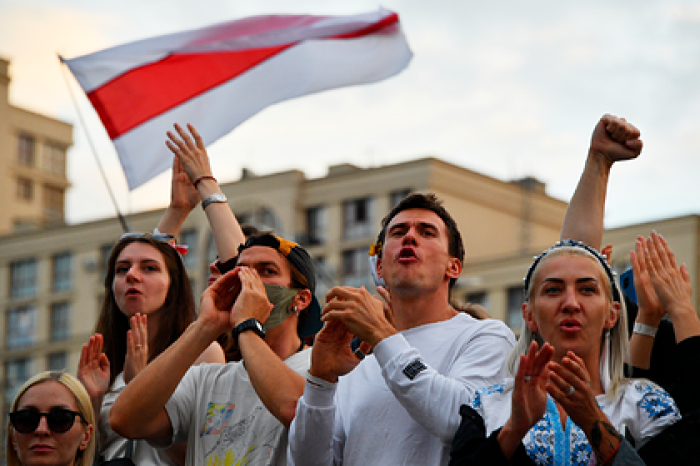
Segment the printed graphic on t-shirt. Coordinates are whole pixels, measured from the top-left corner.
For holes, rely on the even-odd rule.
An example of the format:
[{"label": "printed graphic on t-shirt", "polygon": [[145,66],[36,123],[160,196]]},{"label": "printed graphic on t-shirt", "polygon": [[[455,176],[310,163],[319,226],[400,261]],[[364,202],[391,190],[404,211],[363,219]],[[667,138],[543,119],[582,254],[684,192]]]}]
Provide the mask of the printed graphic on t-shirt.
[{"label": "printed graphic on t-shirt", "polygon": [[200,438],[205,446],[205,458],[207,466],[241,466],[251,464],[267,464],[266,461],[270,459],[282,428],[281,424],[274,425],[267,422],[256,422],[265,411],[263,407],[257,406],[245,417],[236,420],[234,404],[225,404],[209,403],[204,424],[200,432]]}]

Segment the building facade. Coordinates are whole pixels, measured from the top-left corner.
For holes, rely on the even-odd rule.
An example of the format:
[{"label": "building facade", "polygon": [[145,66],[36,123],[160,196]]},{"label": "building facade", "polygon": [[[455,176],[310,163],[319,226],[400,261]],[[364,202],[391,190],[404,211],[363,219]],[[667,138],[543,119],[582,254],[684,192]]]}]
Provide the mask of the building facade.
[{"label": "building facade", "polygon": [[64,205],[65,193],[70,185],[66,175],[66,158],[67,150],[72,144],[72,125],[64,122],[11,105],[8,100],[10,79],[8,61],[0,58],[0,206],[0,234],[62,224],[65,211]]}]

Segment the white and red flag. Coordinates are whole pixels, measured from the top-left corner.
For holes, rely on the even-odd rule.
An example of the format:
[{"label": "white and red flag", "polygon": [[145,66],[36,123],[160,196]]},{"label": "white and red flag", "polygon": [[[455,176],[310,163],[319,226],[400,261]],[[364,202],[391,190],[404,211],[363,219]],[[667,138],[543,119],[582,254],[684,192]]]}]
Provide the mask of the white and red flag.
[{"label": "white and red flag", "polygon": [[166,133],[175,122],[194,124],[207,145],[212,143],[267,106],[288,99],[337,87],[375,82],[394,75],[406,67],[413,56],[401,30],[397,13],[381,9],[375,12],[351,16],[276,15],[245,18],[190,31],[166,35],[130,43],[72,59],[63,59],[87,95],[116,147],[129,187],[132,191],[171,166],[172,156],[164,143]]}]

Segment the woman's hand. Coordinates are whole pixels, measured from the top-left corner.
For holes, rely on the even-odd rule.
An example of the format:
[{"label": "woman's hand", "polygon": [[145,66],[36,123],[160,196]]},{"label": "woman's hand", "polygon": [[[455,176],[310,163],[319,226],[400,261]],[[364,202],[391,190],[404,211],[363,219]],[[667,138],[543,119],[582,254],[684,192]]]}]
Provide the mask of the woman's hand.
[{"label": "woman's hand", "polygon": [[174,156],[172,168],[171,189],[171,198],[170,207],[176,209],[180,209],[189,213],[197,206],[200,201],[200,196],[198,192],[195,188],[187,173],[186,173],[178,156]]},{"label": "woman's hand", "polygon": [[[110,380],[110,364],[106,355],[102,352],[103,342],[103,337],[99,334],[95,334],[90,339],[88,343],[83,345],[77,372],[77,377],[83,385],[90,396],[91,400],[101,400],[105,393],[109,390]],[[96,411],[100,411],[98,407],[95,407]]]},{"label": "woman's hand", "polygon": [[582,359],[573,353],[569,351],[560,364],[553,362],[549,362],[550,376],[551,380],[546,389],[566,412],[573,422],[579,426],[586,435],[601,465],[616,452],[622,438],[598,405],[590,381],[590,377]]},{"label": "woman's hand", "polygon": [[678,267],[674,254],[665,239],[653,231],[646,241],[647,252],[646,263],[654,289],[662,307],[669,315],[672,321],[677,342],[680,342],[690,337],[700,335],[700,322],[694,308],[692,298],[692,284],[690,275],[685,264]]},{"label": "woman's hand", "polygon": [[130,319],[131,328],[127,333],[127,349],[124,367],[124,380],[127,384],[140,372],[145,368],[148,363],[149,352],[148,343],[147,316],[138,313]]},{"label": "woman's hand", "polygon": [[192,183],[202,176],[211,176],[212,172],[209,160],[202,138],[193,126],[189,123],[187,126],[191,136],[178,124],[174,124],[174,127],[177,132],[179,137],[171,132],[166,133],[169,139],[166,141],[166,145],[177,157],[180,161],[184,170]]},{"label": "woman's hand", "polygon": [[532,342],[527,355],[521,355],[518,370],[515,379],[512,397],[511,415],[499,434],[498,441],[504,454],[507,458],[511,457],[527,432],[543,417],[547,403],[547,393],[546,388],[549,381],[549,373],[548,364],[554,353],[554,348],[546,342],[538,352],[538,346],[536,342]]},{"label": "woman's hand", "polygon": [[655,327],[658,327],[660,322],[664,315],[665,311],[654,288],[647,264],[649,260],[647,246],[643,237],[638,236],[635,246],[635,250],[630,253],[630,258],[633,270],[634,286],[637,297],[638,305],[639,310],[637,320],[641,323]]}]

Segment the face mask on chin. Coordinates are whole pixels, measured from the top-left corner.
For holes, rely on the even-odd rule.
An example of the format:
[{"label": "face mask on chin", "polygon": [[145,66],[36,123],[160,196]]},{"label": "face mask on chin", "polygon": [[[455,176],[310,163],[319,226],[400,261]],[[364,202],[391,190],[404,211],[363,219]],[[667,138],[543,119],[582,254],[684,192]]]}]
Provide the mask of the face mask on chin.
[{"label": "face mask on chin", "polygon": [[268,299],[274,306],[268,318],[263,324],[265,331],[268,331],[278,326],[288,317],[292,314],[291,304],[299,289],[289,288],[277,285],[264,284],[264,285]]}]

